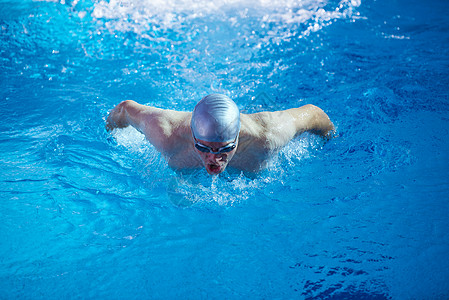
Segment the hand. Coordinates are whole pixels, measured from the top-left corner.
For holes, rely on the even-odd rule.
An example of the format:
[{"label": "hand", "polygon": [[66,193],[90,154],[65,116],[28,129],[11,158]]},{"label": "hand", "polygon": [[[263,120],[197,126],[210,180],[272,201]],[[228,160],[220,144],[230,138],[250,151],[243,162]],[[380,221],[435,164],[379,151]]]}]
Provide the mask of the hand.
[{"label": "hand", "polygon": [[123,128],[128,126],[129,125],[127,121],[126,120],[126,113],[125,115],[126,109],[123,107],[126,106],[126,101],[124,101],[119,104],[110,112],[106,121],[106,130],[110,132],[111,131],[116,128]]}]

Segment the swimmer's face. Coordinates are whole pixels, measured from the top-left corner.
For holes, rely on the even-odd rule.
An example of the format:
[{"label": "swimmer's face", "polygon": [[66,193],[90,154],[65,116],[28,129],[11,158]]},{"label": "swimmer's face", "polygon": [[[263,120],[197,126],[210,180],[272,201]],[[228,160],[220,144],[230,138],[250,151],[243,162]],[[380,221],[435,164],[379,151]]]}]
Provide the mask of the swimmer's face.
[{"label": "swimmer's face", "polygon": [[[213,153],[201,151],[197,148],[201,148],[201,146],[205,146],[209,148],[214,152],[219,152],[220,149],[225,149],[234,142],[209,142],[201,140],[195,140],[199,143],[200,147],[195,147],[195,149],[202,161],[205,167],[207,172],[212,175],[217,175],[223,172],[234,155],[236,151],[237,147],[233,148],[231,151],[219,153]],[[235,141],[235,145],[237,145],[237,141]]]}]

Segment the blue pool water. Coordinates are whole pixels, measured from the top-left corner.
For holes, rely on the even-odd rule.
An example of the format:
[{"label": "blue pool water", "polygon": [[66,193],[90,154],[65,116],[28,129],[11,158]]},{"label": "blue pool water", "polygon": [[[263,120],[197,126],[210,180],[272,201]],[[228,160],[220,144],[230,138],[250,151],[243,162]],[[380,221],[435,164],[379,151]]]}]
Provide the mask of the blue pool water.
[{"label": "blue pool water", "polygon": [[[258,1],[254,0],[215,1],[103,0],[28,1],[0,0],[0,299],[313,299],[449,299],[449,113],[449,1],[301,0]],[[246,113],[290,108],[312,103],[326,111],[336,125],[338,137],[326,143],[310,134],[294,140],[272,160],[267,170],[252,177],[232,169],[214,179],[203,170],[176,174],[138,132],[130,128],[109,134],[103,127],[108,111],[125,98],[153,106],[189,111],[202,96],[216,92],[226,94]]]}]

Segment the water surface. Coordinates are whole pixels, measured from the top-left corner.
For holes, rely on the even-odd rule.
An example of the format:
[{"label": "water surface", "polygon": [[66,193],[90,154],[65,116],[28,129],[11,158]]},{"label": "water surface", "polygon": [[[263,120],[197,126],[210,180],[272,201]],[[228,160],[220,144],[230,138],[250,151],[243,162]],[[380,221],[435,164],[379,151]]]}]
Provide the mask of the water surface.
[{"label": "water surface", "polygon": [[[301,299],[316,298],[443,299],[448,297],[449,208],[448,141],[449,34],[448,3],[434,0],[424,5],[417,1],[213,1],[0,1],[0,169],[0,239],[0,281],[1,299],[113,298],[204,298],[221,299],[262,298]],[[336,125],[338,137],[327,142],[308,134],[292,141],[271,163],[267,170],[252,177],[232,169],[213,179],[203,169],[177,175],[137,131],[130,128],[107,134],[103,125],[108,112],[121,101],[127,99],[163,108],[191,111],[198,100],[210,93],[222,93],[232,97],[243,112],[285,109],[311,103],[324,109]]]}]

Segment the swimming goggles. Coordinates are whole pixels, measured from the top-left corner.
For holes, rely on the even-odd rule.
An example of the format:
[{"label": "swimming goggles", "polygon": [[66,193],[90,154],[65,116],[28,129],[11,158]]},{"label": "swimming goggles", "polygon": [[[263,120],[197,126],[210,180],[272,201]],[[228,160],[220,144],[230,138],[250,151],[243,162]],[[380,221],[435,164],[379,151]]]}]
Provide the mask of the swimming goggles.
[{"label": "swimming goggles", "polygon": [[235,143],[238,137],[239,136],[237,136],[234,142],[232,142],[225,146],[218,148],[217,151],[213,151],[214,149],[208,146],[204,145],[197,141],[195,137],[194,136],[195,143],[195,147],[200,151],[205,153],[220,154],[224,153],[229,152],[236,148],[236,143]]}]

